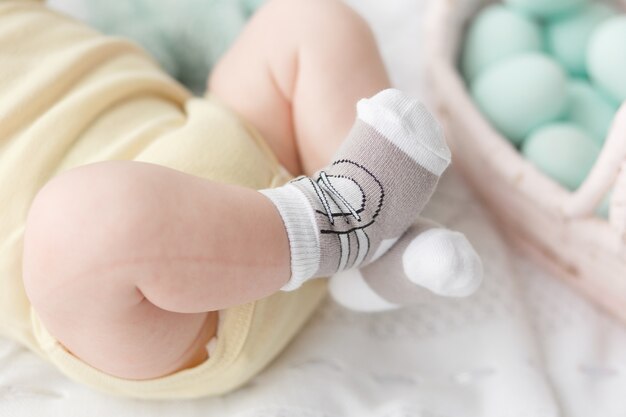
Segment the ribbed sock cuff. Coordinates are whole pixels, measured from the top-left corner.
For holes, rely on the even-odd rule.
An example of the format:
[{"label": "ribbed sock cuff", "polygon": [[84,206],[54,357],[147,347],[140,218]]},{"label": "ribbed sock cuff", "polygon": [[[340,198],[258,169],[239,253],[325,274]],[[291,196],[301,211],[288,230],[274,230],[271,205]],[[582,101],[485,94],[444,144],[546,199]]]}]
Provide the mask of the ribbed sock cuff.
[{"label": "ribbed sock cuff", "polygon": [[286,229],[290,248],[291,277],[289,282],[280,289],[284,291],[291,291],[297,289],[306,281],[311,278],[319,268],[321,254],[318,233],[313,210],[306,196],[295,186],[288,184],[279,188],[261,190],[260,192],[270,199],[279,211]]},{"label": "ribbed sock cuff", "polygon": [[396,145],[419,164],[434,174],[440,176],[450,163],[451,157],[450,151],[445,141],[442,129],[424,105],[417,100],[396,89],[387,89],[368,99],[362,99],[357,104],[357,117],[369,125]]}]

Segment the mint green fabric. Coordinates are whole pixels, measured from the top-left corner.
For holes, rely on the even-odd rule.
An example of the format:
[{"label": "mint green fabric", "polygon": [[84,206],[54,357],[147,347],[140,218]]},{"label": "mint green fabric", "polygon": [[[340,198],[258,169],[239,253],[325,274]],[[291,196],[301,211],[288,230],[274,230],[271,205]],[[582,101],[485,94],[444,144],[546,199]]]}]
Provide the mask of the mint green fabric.
[{"label": "mint green fabric", "polygon": [[265,0],[134,0],[112,1],[84,0],[88,23],[107,34],[126,37],[138,43],[154,56],[167,72],[198,94],[205,90],[207,76],[215,63],[233,42],[249,18]]}]

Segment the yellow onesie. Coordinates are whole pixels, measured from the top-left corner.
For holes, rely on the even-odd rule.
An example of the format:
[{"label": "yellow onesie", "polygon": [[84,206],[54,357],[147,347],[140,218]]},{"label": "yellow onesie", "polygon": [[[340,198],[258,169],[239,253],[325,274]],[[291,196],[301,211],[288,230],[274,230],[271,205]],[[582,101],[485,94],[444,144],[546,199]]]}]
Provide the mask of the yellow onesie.
[{"label": "yellow onesie", "polygon": [[260,189],[279,185],[289,178],[253,128],[222,107],[213,97],[195,98],[161,71],[156,64],[139,49],[128,42],[103,36],[68,18],[54,13],[36,1],[0,1],[0,334],[15,339],[54,364],[69,377],[109,393],[140,398],[187,398],[222,394],[239,387],[264,368],[290,341],[308,318],[325,294],[325,283],[316,279],[295,292],[281,292],[262,300],[222,311],[216,346],[210,358],[199,366],[162,378],[145,381],[126,380],[109,376],[85,364],[65,350],[46,330],[30,306],[22,284],[21,262],[24,225],[29,207],[38,190],[55,174],[77,166],[107,160],[134,160],[155,163],[209,179]]}]

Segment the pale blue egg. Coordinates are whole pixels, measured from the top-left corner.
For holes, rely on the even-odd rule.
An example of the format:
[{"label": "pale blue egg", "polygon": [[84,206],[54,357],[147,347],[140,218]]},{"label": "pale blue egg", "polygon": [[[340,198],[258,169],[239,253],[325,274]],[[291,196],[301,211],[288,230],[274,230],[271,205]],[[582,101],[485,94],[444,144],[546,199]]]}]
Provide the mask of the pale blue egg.
[{"label": "pale blue egg", "polygon": [[571,123],[554,123],[540,128],[525,140],[522,146],[522,154],[541,171],[568,189],[573,190],[577,189],[588,175],[596,160],[601,149],[583,129]]},{"label": "pale blue egg", "polygon": [[489,66],[513,55],[525,52],[542,51],[542,34],[539,25],[531,18],[515,12],[500,4],[494,4],[483,9],[471,23],[466,35],[461,63],[462,70],[466,78],[471,81],[479,74]]},{"label": "pale blue egg", "polygon": [[617,106],[614,103],[592,87],[587,81],[581,80],[571,80],[569,88],[569,107],[567,119],[585,129],[593,138],[600,147],[604,142],[613,119],[617,110]]},{"label": "pale blue egg", "polygon": [[492,66],[482,73],[471,86],[471,92],[474,99],[479,108],[490,122],[505,136],[515,144],[519,144],[531,131],[544,124],[555,120],[564,115],[567,109],[568,95],[568,84],[566,73],[556,61],[545,55],[538,53],[524,53],[510,58]]},{"label": "pale blue egg", "polygon": [[588,48],[587,61],[588,71],[593,83],[597,85],[615,100],[619,102],[626,100],[626,15],[620,15],[609,19],[600,24],[594,31],[589,42]]},{"label": "pale blue egg", "polygon": [[589,0],[504,0],[505,3],[521,11],[537,17],[548,18],[555,17],[567,13],[572,12],[584,5],[589,3]]},{"label": "pale blue egg", "polygon": [[600,23],[615,14],[615,10],[603,3],[593,3],[575,12],[553,20],[546,25],[546,41],[548,50],[568,71],[571,75],[586,75],[586,54],[588,42],[592,32]]}]

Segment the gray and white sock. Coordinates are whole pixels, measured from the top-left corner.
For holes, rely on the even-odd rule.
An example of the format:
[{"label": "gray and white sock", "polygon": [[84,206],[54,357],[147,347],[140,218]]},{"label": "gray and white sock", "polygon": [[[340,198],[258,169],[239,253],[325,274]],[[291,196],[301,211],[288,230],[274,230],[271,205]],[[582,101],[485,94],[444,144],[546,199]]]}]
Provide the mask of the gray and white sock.
[{"label": "gray and white sock", "polygon": [[329,287],[331,296],[340,304],[349,309],[368,312],[392,310],[404,306],[430,302],[440,297],[465,297],[474,293],[482,281],[483,270],[480,258],[470,243],[463,234],[445,228],[429,220],[421,218],[414,223],[394,246],[379,259],[361,268],[342,272],[331,277]]},{"label": "gray and white sock", "polygon": [[368,99],[360,100],[357,106],[357,119],[350,133],[337,153],[332,164],[312,177],[298,177],[281,187],[261,191],[277,208],[285,224],[291,251],[291,279],[282,289],[286,291],[293,290],[310,278],[326,276],[366,264],[381,256],[395,243],[411,224],[430,198],[442,173],[450,163],[450,153],[438,123],[420,102],[395,89],[387,89]]}]

